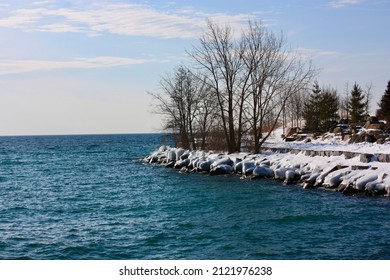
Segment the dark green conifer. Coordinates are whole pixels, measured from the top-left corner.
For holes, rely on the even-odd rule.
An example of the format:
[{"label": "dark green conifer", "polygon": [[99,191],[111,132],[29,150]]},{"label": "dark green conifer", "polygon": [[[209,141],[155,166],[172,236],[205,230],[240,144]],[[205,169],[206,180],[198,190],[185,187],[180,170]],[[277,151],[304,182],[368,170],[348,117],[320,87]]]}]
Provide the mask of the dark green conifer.
[{"label": "dark green conifer", "polygon": [[379,104],[379,109],[381,117],[386,121],[388,125],[390,122],[390,81],[389,79],[387,86],[387,88],[384,93]]},{"label": "dark green conifer", "polygon": [[305,128],[312,132],[325,132],[329,130],[332,126],[333,122],[338,120],[338,116],[339,100],[336,90],[330,88],[320,89],[320,88],[317,82],[313,86],[312,93],[308,97],[304,104],[303,117],[305,121]]},{"label": "dark green conifer", "polygon": [[365,104],[365,96],[360,86],[355,82],[351,92],[351,96],[348,102],[348,108],[350,116],[351,122],[353,124],[358,124],[364,122]]},{"label": "dark green conifer", "polygon": [[339,118],[338,112],[339,108],[339,98],[336,90],[332,88],[329,87],[322,90],[322,94],[321,99],[319,106],[320,110],[320,115],[319,113],[320,119],[319,130],[323,132],[325,131],[329,131],[329,129],[331,129],[335,122],[337,122]]},{"label": "dark green conifer", "polygon": [[316,80],[313,86],[312,93],[308,95],[307,99],[304,103],[304,107],[303,112],[302,114],[305,121],[305,128],[310,131],[314,132],[318,131],[319,127],[319,107],[318,105],[321,99],[321,90],[319,86],[317,81]]}]

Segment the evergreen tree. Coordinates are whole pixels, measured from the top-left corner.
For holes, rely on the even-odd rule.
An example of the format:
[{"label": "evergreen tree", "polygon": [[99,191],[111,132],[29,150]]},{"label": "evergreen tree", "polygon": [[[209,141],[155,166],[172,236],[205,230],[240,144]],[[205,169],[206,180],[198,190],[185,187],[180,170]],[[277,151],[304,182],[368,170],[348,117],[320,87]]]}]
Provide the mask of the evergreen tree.
[{"label": "evergreen tree", "polygon": [[355,82],[355,83],[351,92],[351,96],[349,101],[348,102],[348,108],[351,120],[351,122],[356,124],[361,122],[364,121],[365,103],[365,96],[360,86]]},{"label": "evergreen tree", "polygon": [[336,90],[329,87],[322,90],[322,92],[321,99],[319,105],[319,115],[320,119],[319,126],[319,130],[323,132],[328,131],[339,118],[338,112],[339,108],[339,98]]},{"label": "evergreen tree", "polygon": [[381,116],[387,123],[388,125],[390,122],[390,81],[389,79],[387,86],[387,88],[384,93],[379,104],[379,109]]},{"label": "evergreen tree", "polygon": [[320,118],[319,113],[319,105],[321,98],[321,90],[319,86],[317,81],[316,80],[313,86],[312,92],[304,103],[304,107],[302,115],[305,121],[305,128],[310,131],[318,131],[319,129]]},{"label": "evergreen tree", "polygon": [[333,122],[338,119],[339,99],[336,90],[329,87],[321,90],[317,82],[314,83],[312,93],[308,97],[304,105],[303,117],[306,124],[305,128],[310,131],[317,132],[324,132],[328,131],[331,127]]}]

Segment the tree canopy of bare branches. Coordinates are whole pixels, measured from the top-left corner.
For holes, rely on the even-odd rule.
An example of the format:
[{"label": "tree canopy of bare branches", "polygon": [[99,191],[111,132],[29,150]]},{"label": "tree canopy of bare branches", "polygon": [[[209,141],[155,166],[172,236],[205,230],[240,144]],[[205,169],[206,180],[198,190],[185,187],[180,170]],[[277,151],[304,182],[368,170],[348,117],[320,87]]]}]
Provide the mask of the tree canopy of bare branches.
[{"label": "tree canopy of bare branches", "polygon": [[[290,103],[300,95],[304,93],[310,82],[316,74],[316,70],[312,66],[310,61],[305,61],[299,54],[291,52],[287,47],[286,40],[282,33],[279,37],[271,32],[258,22],[249,22],[249,27],[247,32],[242,35],[245,41],[245,52],[244,59],[246,67],[245,71],[249,78],[250,90],[248,91],[247,108],[250,109],[246,111],[250,129],[253,131],[254,143],[254,152],[258,153],[262,144],[266,141],[277,124],[282,113]],[[266,126],[268,127],[267,131],[262,130]]]},{"label": "tree canopy of bare branches", "polygon": [[[196,46],[190,54],[199,70],[203,72],[207,78],[205,82],[212,89],[219,106],[220,120],[225,136],[229,152],[240,152],[242,136],[247,135],[253,136],[254,141],[254,152],[259,152],[261,146],[268,137],[278,122],[281,115],[291,97],[304,91],[310,83],[316,73],[310,62],[305,60],[297,54],[288,50],[286,41],[283,35],[278,36],[265,28],[261,23],[249,21],[247,30],[243,31],[239,39],[235,39],[230,26],[226,25],[221,27],[208,20],[207,30],[200,39],[199,46]],[[269,128],[265,134],[263,128],[266,124]]]},{"label": "tree canopy of bare branches", "polygon": [[197,45],[188,53],[192,60],[191,71],[186,68],[179,68],[173,77],[164,78],[161,83],[163,93],[151,94],[157,102],[156,112],[166,116],[165,128],[175,128],[179,133],[182,147],[197,147],[196,139],[201,135],[203,147],[212,133],[222,131],[222,142],[226,144],[225,150],[231,153],[241,151],[243,138],[252,138],[254,144],[251,148],[257,154],[260,150],[261,146],[270,135],[280,119],[281,115],[294,97],[295,99],[307,89],[316,73],[310,61],[289,50],[286,40],[282,33],[280,37],[268,30],[259,22],[248,21],[247,28],[236,37],[230,25],[221,25],[208,21],[207,26]]}]

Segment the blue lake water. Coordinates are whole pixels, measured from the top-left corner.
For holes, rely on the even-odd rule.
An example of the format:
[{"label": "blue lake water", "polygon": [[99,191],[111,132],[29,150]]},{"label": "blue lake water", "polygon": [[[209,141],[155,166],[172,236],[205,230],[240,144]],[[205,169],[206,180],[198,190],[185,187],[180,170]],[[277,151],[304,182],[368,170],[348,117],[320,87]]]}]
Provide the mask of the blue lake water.
[{"label": "blue lake water", "polygon": [[390,202],[389,198],[348,197],[338,193],[320,190],[304,190],[298,186],[286,186],[273,180],[243,180],[236,176],[211,176],[200,174],[181,174],[175,170],[142,163],[142,158],[159,147],[163,140],[160,134],[52,136],[0,137],[0,259],[214,259],[390,259]]}]

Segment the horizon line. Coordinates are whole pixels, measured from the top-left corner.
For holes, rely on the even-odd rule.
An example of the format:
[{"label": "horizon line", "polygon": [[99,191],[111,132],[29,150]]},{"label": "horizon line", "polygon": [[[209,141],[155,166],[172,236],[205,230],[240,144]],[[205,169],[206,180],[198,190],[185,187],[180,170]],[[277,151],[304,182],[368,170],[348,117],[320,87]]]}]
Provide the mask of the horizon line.
[{"label": "horizon line", "polygon": [[54,134],[10,134],[4,135],[0,134],[0,137],[41,137],[62,136],[94,136],[115,135],[130,135],[151,134],[171,134],[174,132],[168,132],[161,131],[157,132],[128,132],[108,133],[68,133],[60,134],[62,133]]}]

